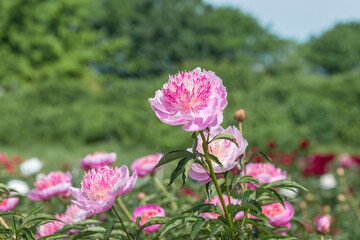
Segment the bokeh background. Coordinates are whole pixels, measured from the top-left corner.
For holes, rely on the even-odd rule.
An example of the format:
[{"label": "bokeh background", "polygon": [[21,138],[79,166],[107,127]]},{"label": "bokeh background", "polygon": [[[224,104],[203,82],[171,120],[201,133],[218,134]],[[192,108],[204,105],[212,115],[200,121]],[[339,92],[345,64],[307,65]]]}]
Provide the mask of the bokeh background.
[{"label": "bokeh background", "polygon": [[[287,36],[275,25],[271,25],[261,12],[252,12],[255,6],[236,4],[236,1],[168,0],[0,0],[0,151],[10,156],[15,154],[24,158],[37,157],[44,161],[46,170],[56,170],[64,163],[78,163],[80,158],[93,151],[113,151],[118,153],[118,164],[128,164],[143,155],[189,147],[191,133],[183,132],[180,127],[168,126],[160,122],[151,109],[148,100],[168,80],[168,75],[184,70],[191,70],[198,66],[215,72],[223,81],[228,91],[228,105],[225,111],[223,127],[234,123],[233,112],[239,108],[247,110],[247,119],[244,125],[244,135],[252,147],[265,148],[268,141],[275,141],[278,149],[295,149],[301,139],[309,139],[311,148],[324,152],[346,152],[359,154],[360,139],[360,21],[350,21],[322,24],[314,35],[302,34],[300,26],[294,25],[294,31]],[[317,18],[320,23],[326,15],[327,5],[323,5]],[[303,16],[303,21],[310,21],[306,11],[296,8]],[[275,8],[267,12],[287,13],[286,8]]]}]

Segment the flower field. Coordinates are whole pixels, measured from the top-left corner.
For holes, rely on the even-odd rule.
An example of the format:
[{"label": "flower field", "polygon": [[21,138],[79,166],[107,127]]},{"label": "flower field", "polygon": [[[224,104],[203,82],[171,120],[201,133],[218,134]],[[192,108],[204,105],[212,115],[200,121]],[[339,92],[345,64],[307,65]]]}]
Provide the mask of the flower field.
[{"label": "flower field", "polygon": [[77,162],[63,165],[61,169],[42,173],[43,162],[36,158],[22,160],[21,156],[7,156],[5,152],[0,154],[1,173],[0,234],[1,239],[194,239],[360,239],[359,185],[360,155],[342,152],[317,152],[311,147],[312,143],[306,139],[300,139],[293,149],[280,149],[275,141],[270,139],[264,150],[248,144],[246,133],[247,119],[245,109],[236,110],[231,126],[224,126],[224,111],[228,103],[227,90],[220,76],[210,70],[196,68],[169,76],[169,80],[149,98],[149,107],[163,124],[183,127],[175,130],[188,135],[188,147],[183,149],[170,149],[163,153],[149,152],[125,165],[121,160],[122,156],[115,152],[90,152]]}]

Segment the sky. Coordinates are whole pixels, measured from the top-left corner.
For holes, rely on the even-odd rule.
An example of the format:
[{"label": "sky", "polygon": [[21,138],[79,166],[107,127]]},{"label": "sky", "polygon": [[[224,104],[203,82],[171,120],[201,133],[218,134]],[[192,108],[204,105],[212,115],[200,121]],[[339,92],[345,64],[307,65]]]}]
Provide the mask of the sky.
[{"label": "sky", "polygon": [[360,0],[206,0],[206,2],[214,4],[216,6],[228,6],[237,7],[256,18],[260,21],[261,25],[269,29],[274,33],[283,37],[303,42],[307,40],[312,36],[316,36],[329,29],[338,22],[346,22],[355,20],[360,21]]}]

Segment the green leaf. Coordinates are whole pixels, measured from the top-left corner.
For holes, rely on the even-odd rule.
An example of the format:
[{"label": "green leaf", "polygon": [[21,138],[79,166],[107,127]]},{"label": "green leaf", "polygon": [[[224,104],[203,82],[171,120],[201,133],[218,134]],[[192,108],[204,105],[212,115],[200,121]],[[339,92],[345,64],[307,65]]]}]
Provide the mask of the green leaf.
[{"label": "green leaf", "polygon": [[191,216],[187,217],[181,216],[180,217],[176,217],[172,219],[165,225],[163,230],[160,235],[160,238],[164,236],[166,233],[175,228],[185,223],[193,222],[198,220],[199,219],[203,219],[200,217],[195,217]]},{"label": "green leaf", "polygon": [[141,216],[140,216],[136,218],[136,229],[139,230],[140,220],[141,220]]},{"label": "green leaf", "polygon": [[191,231],[190,238],[193,239],[195,238],[201,228],[205,223],[205,220],[201,218],[199,219],[195,222]]},{"label": "green leaf", "polygon": [[269,189],[277,201],[285,208],[285,205],[282,197],[277,191],[273,189]]},{"label": "green leaf", "polygon": [[60,221],[60,220],[53,216],[49,214],[35,214],[37,215],[33,215],[29,217],[26,217],[21,225],[21,228],[26,226],[26,224],[36,221],[42,221],[47,220]]},{"label": "green leaf", "polygon": [[254,197],[255,193],[255,190],[246,190],[243,194],[242,198],[242,202],[247,202]]},{"label": "green leaf", "polygon": [[200,213],[205,212],[212,212],[216,210],[216,206],[212,204],[208,204],[204,203],[205,204],[200,204],[184,212],[185,213],[196,212]]},{"label": "green leaf", "polygon": [[3,211],[5,212],[0,212],[0,216],[14,215],[21,216],[22,216],[20,213],[12,211]]},{"label": "green leaf", "polygon": [[221,133],[215,136],[209,143],[209,144],[214,141],[216,140],[225,139],[230,141],[234,143],[234,145],[235,143],[238,148],[239,146],[234,136],[231,134],[227,132],[222,132],[224,133]]},{"label": "green leaf", "polygon": [[210,187],[211,181],[207,183],[206,182],[205,187],[207,198],[210,202],[211,191]]},{"label": "green leaf", "polygon": [[69,238],[71,240],[80,239],[84,237],[88,237],[92,235],[99,234],[97,233],[102,233],[102,234],[106,232],[106,229],[102,227],[96,226],[94,227],[90,227],[80,232],[73,235]]},{"label": "green leaf", "polygon": [[111,221],[111,219],[106,226],[106,230],[104,234],[104,240],[108,240],[110,237],[110,236],[115,224],[115,221]]},{"label": "green leaf", "polygon": [[272,164],[274,165],[274,162],[273,161],[268,155],[261,151],[259,151],[259,153],[262,157],[266,158],[264,159],[266,160]]},{"label": "green leaf", "polygon": [[151,218],[150,218],[143,224],[139,230],[140,231],[141,231],[145,228],[152,225],[160,224],[164,224],[168,223],[169,219],[165,217],[153,217]]},{"label": "green leaf", "polygon": [[187,163],[189,161],[195,158],[197,156],[192,154],[187,157],[183,158],[179,161],[177,166],[173,172],[172,173],[170,177],[170,181],[168,185],[169,186],[173,183],[178,176],[185,170],[185,166]]},{"label": "green leaf", "polygon": [[[1,183],[0,184],[0,192],[3,193],[5,192],[7,196],[8,195],[10,194],[10,190],[9,189],[5,184]],[[0,195],[2,195],[1,193]]]},{"label": "green leaf", "polygon": [[289,180],[282,180],[278,181],[270,183],[266,183],[261,186],[264,188],[279,188],[283,187],[284,188],[288,187],[292,187],[305,190],[305,191],[309,191],[306,188],[299,184],[293,181]]},{"label": "green leaf", "polygon": [[182,179],[182,185],[181,189],[185,186],[188,175],[192,165],[196,160],[195,158],[190,160],[185,164],[185,168],[183,172]]},{"label": "green leaf", "polygon": [[69,236],[65,234],[62,234],[57,233],[50,235],[39,238],[38,240],[54,240],[63,239],[67,239]]},{"label": "green leaf", "polygon": [[27,218],[37,213],[42,209],[45,207],[36,207],[32,209],[29,213],[26,218]]},{"label": "green leaf", "polygon": [[252,176],[248,175],[244,176],[243,176],[238,179],[237,180],[234,185],[234,186],[241,183],[250,183],[256,186],[258,186],[262,184],[259,181],[259,180]]},{"label": "green leaf", "polygon": [[288,236],[280,235],[271,235],[267,236],[264,236],[259,238],[259,240],[265,240],[280,239],[296,239],[296,238]]},{"label": "green leaf", "polygon": [[218,164],[221,168],[223,171],[223,166],[222,164],[217,157],[207,152],[205,155],[205,156],[213,161]]},{"label": "green leaf", "polygon": [[185,150],[176,150],[165,154],[160,160],[158,164],[152,169],[154,169],[158,168],[158,167],[168,163],[175,160],[182,158],[185,158],[191,155],[193,155],[194,154]]}]

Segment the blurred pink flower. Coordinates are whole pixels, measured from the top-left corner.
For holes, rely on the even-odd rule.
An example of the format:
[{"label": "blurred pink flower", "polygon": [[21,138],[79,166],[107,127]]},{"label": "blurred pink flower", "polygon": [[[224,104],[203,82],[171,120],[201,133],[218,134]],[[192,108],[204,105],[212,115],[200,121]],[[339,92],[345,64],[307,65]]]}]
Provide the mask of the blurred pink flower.
[{"label": "blurred pink flower", "polygon": [[[219,205],[221,208],[223,212],[223,216],[224,214],[224,210],[221,203],[220,199],[218,196],[214,196],[209,202],[206,198],[205,203],[210,203],[214,205]],[[218,215],[220,214],[208,212],[210,213],[200,213],[199,216],[204,218],[207,219],[215,219],[221,215]],[[241,204],[241,200],[235,199],[231,197],[230,196],[230,200],[231,204],[235,205],[236,204]],[[244,212],[242,211],[240,212],[238,212],[235,216],[235,220],[239,219],[244,217]],[[229,205],[229,201],[228,196],[224,195],[223,194],[224,201],[226,205]]]},{"label": "blurred pink flower", "polygon": [[0,202],[0,212],[4,211],[8,211],[14,209],[18,202],[19,202],[19,198],[8,198],[4,199],[4,200]]},{"label": "blurred pink flower", "polygon": [[[240,147],[237,147],[235,143],[225,139],[215,140],[209,144],[209,153],[217,157],[224,167],[222,169],[217,163],[213,162],[212,163],[215,173],[222,173],[230,170],[236,166],[238,162],[238,158],[244,153],[246,148],[248,144],[246,140],[242,137],[239,130],[236,127],[232,126],[225,129],[221,127],[210,133],[211,137],[215,137],[215,135],[226,132],[230,133],[235,139]],[[200,184],[204,184],[210,181],[211,179],[209,175],[206,171],[200,164],[194,163],[191,167],[189,172],[189,176],[193,179],[199,181]],[[203,154],[202,141],[201,137],[198,137],[198,142],[197,151]]]},{"label": "blurred pink flower", "polygon": [[71,192],[74,197],[77,201],[73,201],[78,207],[93,214],[97,213],[104,212],[110,209],[114,203],[117,196],[128,193],[133,189],[136,183],[137,178],[137,174],[135,171],[130,178],[128,169],[124,164],[121,168],[115,167],[106,166],[101,168],[96,169],[92,169],[85,173],[85,175],[81,183],[82,187],[81,189],[70,187]]},{"label": "blurred pink flower", "polygon": [[[59,221],[51,221],[38,227],[36,234],[36,238],[39,239],[39,238],[54,234],[54,233],[60,229],[64,226],[64,223]],[[56,214],[55,217],[62,221],[63,221],[64,214]]]},{"label": "blurred pink flower", "polygon": [[353,158],[352,156],[351,156],[347,153],[342,153],[340,156],[340,167],[345,168],[350,168],[356,166],[357,163],[356,162]]},{"label": "blurred pink flower", "polygon": [[[144,224],[149,218],[161,216],[161,217],[165,217],[165,214],[164,209],[159,206],[155,204],[146,204],[148,205],[137,207],[134,211],[132,221],[135,225],[137,217],[141,217],[139,225],[139,227],[143,226]],[[161,224],[155,224],[157,225],[152,225],[144,228],[143,231],[145,233],[152,233],[156,231],[160,228]]]},{"label": "blurred pink flower", "polygon": [[110,165],[115,162],[115,161],[117,157],[116,153],[96,152],[91,154],[86,155],[82,160],[81,158],[81,168],[84,168],[82,169],[87,170],[95,168],[99,168],[103,167],[107,165]]},{"label": "blurred pink flower", "polygon": [[291,204],[285,201],[284,200],[285,208],[279,203],[275,203],[263,206],[262,207],[262,213],[270,219],[271,220],[267,222],[270,224],[276,227],[280,226],[284,226],[290,228],[291,224],[290,225],[290,221],[294,215],[294,210]]},{"label": "blurred pink flower", "polygon": [[82,221],[91,216],[91,214],[87,211],[81,209],[77,206],[78,205],[72,204],[68,206],[64,214],[63,213],[62,221],[64,221],[66,225],[67,224],[72,224],[77,222]]},{"label": "blurred pink flower", "polygon": [[[160,160],[162,158],[163,154],[161,153],[156,153],[158,154],[149,155],[135,160],[131,166],[132,171],[136,171],[137,173],[139,178],[142,178],[152,173],[153,171],[153,169]],[[159,170],[162,166],[161,166],[154,170],[155,171]]]},{"label": "blurred pink flower", "polygon": [[70,194],[69,189],[70,186],[71,188],[71,180],[72,178],[70,173],[68,172],[65,173],[61,172],[52,172],[46,176],[40,178],[34,183],[35,189],[31,190],[28,194],[28,196],[31,200],[35,201],[46,200],[53,196],[67,196]]},{"label": "blurred pink flower", "polygon": [[314,219],[314,223],[317,231],[321,233],[325,233],[329,232],[330,226],[330,217],[326,215],[317,215]]},{"label": "blurred pink flower", "polygon": [[[271,183],[277,181],[286,179],[286,171],[281,171],[281,169],[277,168],[273,165],[269,163],[250,163],[246,165],[246,175],[248,175],[252,176],[256,178],[260,181],[261,184],[267,183]],[[249,184],[248,185],[250,189],[256,189],[255,185]],[[243,169],[240,174],[240,175],[244,177],[245,173]]]},{"label": "blurred pink flower", "polygon": [[197,68],[192,71],[179,73],[174,76],[169,76],[169,82],[163,85],[163,89],[156,91],[154,98],[149,99],[152,108],[160,120],[166,124],[175,125],[183,125],[183,129],[186,131],[196,131],[205,130],[207,127],[214,128],[218,127],[223,121],[223,111],[227,104],[226,98],[227,94],[226,89],[223,85],[222,80],[216,76],[214,72],[202,70],[201,68]]}]

